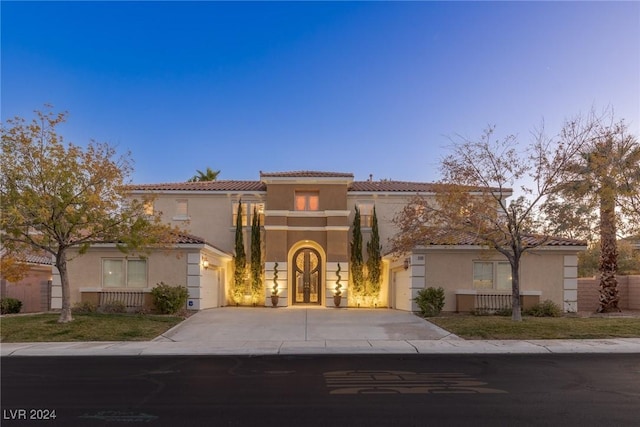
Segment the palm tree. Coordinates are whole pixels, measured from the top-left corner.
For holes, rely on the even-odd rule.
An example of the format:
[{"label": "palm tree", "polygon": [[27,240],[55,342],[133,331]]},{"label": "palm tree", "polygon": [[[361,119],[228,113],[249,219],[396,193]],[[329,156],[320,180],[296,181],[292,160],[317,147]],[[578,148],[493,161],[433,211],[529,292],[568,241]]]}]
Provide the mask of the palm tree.
[{"label": "palm tree", "polygon": [[640,172],[640,146],[635,136],[627,134],[625,122],[621,121],[613,125],[597,127],[597,131],[592,141],[568,170],[571,177],[562,188],[565,195],[581,200],[597,208],[599,215],[599,228],[601,252],[599,263],[600,281],[600,292],[598,312],[620,311],[618,304],[619,300],[616,277],[618,257],[617,236],[618,219],[616,209],[625,198],[637,196],[638,187],[629,185],[630,170],[635,175],[634,182],[638,183]]},{"label": "palm tree", "polygon": [[201,170],[196,170],[197,174],[188,180],[188,182],[212,181],[216,181],[218,176],[220,172],[220,170],[214,171],[209,167],[207,167],[205,172],[199,171]]}]

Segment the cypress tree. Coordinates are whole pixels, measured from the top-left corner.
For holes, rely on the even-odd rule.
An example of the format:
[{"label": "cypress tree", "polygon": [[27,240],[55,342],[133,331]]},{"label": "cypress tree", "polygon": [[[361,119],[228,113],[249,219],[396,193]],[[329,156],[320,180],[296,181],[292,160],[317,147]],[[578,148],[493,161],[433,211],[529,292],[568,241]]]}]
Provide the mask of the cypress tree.
[{"label": "cypress tree", "polygon": [[374,205],[373,209],[372,224],[372,232],[370,241],[367,244],[367,251],[368,257],[367,261],[368,281],[370,285],[370,292],[373,297],[378,298],[382,276],[382,263],[381,248],[379,232],[376,211]]},{"label": "cypress tree", "polygon": [[256,207],[254,206],[252,221],[251,236],[251,260],[250,264],[251,268],[251,290],[253,302],[256,303],[260,298],[262,291],[262,257],[261,244],[260,221]]},{"label": "cypress tree", "polygon": [[236,304],[240,303],[244,294],[244,282],[246,267],[246,256],[244,246],[244,242],[242,224],[242,201],[240,200],[238,204],[236,223],[235,238],[234,274],[233,299]]},{"label": "cypress tree", "polygon": [[360,212],[357,206],[355,208],[355,213],[352,228],[352,236],[350,261],[351,263],[350,267],[353,284],[353,290],[354,296],[359,296],[363,294],[364,288],[364,278],[362,248],[361,219]]}]

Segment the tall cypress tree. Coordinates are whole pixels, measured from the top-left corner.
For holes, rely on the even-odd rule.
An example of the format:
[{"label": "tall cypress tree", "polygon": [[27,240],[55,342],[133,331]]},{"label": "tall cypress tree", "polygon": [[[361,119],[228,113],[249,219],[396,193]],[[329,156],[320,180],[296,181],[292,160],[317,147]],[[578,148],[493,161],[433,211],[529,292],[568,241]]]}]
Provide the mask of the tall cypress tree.
[{"label": "tall cypress tree", "polygon": [[361,219],[360,212],[357,206],[355,208],[355,213],[352,228],[352,236],[350,261],[351,263],[350,268],[353,284],[352,289],[355,297],[364,294],[364,278],[362,248]]},{"label": "tall cypress tree", "polygon": [[382,276],[382,263],[381,248],[379,232],[376,211],[374,205],[373,209],[372,224],[371,238],[367,245],[367,251],[368,257],[367,261],[368,281],[370,285],[370,293],[372,296],[377,298],[379,294]]},{"label": "tall cypress tree", "polygon": [[246,256],[244,247],[244,243],[242,223],[242,201],[240,200],[238,204],[236,223],[235,238],[234,274],[234,284],[232,292],[234,301],[237,304],[241,302],[244,294],[246,263]]},{"label": "tall cypress tree", "polygon": [[252,298],[254,303],[258,302],[262,293],[262,259],[261,242],[260,221],[258,215],[257,208],[254,206],[252,221],[251,236],[251,259],[250,263],[251,273],[251,288]]}]

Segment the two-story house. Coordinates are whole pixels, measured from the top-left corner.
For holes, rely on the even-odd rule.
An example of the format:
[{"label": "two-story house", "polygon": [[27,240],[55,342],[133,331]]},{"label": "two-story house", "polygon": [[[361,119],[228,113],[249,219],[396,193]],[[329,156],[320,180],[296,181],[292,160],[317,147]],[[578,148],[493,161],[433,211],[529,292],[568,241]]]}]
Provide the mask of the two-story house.
[{"label": "two-story house", "polygon": [[[356,205],[360,211],[364,247],[370,238],[373,206],[376,211],[383,254],[389,251],[388,241],[396,231],[392,220],[415,194],[433,195],[434,187],[431,183],[387,181],[355,181],[353,174],[309,171],[261,173],[257,181],[220,181],[132,185],[133,196],[155,195],[154,205],[148,208],[162,213],[164,222],[180,224],[189,234],[180,237],[172,250],[159,250],[145,257],[124,256],[111,244],[95,245],[88,252],[69,263],[72,303],[84,300],[99,304],[104,296],[124,299],[137,294],[130,304],[149,303],[148,292],[159,282],[187,286],[189,293],[188,308],[197,310],[236,304],[251,304],[249,293],[239,302],[232,297],[233,263],[238,204],[242,202],[241,219],[248,254],[252,216],[259,215],[262,232],[264,270],[263,275],[264,297],[259,304],[271,305],[270,296],[275,285],[279,295],[279,306],[317,305],[323,307],[334,307],[335,282],[340,279],[343,307],[386,307],[412,311],[417,309],[413,299],[419,290],[431,286],[443,286],[446,295],[445,311],[467,311],[477,306],[478,295],[510,295],[510,266],[503,256],[486,250],[473,242],[458,242],[420,247],[400,257],[387,255],[383,258],[381,291],[375,296],[354,295],[350,288],[349,266],[352,225]],[[549,299],[572,311],[577,310],[577,252],[584,249],[583,242],[555,238],[523,258],[521,270],[521,288],[526,304]],[[62,305],[54,276],[52,308]]]}]

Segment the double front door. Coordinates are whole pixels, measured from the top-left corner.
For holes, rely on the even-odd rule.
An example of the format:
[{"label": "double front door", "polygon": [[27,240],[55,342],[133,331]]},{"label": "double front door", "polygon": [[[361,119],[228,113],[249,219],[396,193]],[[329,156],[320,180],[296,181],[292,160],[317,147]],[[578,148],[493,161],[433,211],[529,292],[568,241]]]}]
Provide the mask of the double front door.
[{"label": "double front door", "polygon": [[295,283],[295,287],[294,304],[319,304],[321,300],[321,260],[319,252],[311,248],[303,248],[295,252],[293,259],[293,283]]}]

